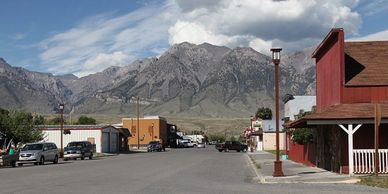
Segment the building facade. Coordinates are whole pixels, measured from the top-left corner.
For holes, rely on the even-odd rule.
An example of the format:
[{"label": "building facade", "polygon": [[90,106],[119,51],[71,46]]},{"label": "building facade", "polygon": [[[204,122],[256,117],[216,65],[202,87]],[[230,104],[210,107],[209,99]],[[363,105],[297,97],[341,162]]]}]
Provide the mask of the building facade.
[{"label": "building facade", "polygon": [[[286,124],[287,128],[301,128],[312,127],[316,129],[315,140],[311,144],[315,146],[306,145],[308,150],[308,158],[312,164],[335,172],[352,174],[356,173],[367,174],[375,171],[379,173],[388,173],[388,144],[385,140],[388,136],[387,128],[388,118],[388,59],[388,41],[344,42],[344,29],[332,29],[322,42],[313,53],[312,57],[316,59],[316,82],[317,86],[316,99],[317,104],[315,113],[308,115],[293,122]],[[377,156],[379,166],[376,170],[373,164],[374,156]],[[377,142],[374,141],[375,127],[380,135]],[[381,125],[375,123],[376,114],[381,120]],[[374,147],[375,143],[378,145],[379,153],[375,153]]]},{"label": "building facade", "polygon": [[[122,150],[120,142],[120,130],[112,126],[108,125],[64,125],[63,128],[68,133],[62,135],[63,141],[63,148],[70,142],[75,141],[88,141],[95,146],[95,151],[98,153],[117,153]],[[56,125],[54,126],[44,126],[40,127],[44,135],[44,142],[52,142],[56,144],[59,149],[61,146],[61,127]],[[128,138],[128,135],[125,136]]]},{"label": "building facade", "polygon": [[143,147],[148,145],[150,141],[162,141],[166,145],[168,141],[168,127],[166,119],[162,117],[158,116],[146,116],[138,119],[136,118],[123,118],[122,123],[123,127],[130,129],[132,136],[127,143],[131,147],[136,147],[138,146]]}]

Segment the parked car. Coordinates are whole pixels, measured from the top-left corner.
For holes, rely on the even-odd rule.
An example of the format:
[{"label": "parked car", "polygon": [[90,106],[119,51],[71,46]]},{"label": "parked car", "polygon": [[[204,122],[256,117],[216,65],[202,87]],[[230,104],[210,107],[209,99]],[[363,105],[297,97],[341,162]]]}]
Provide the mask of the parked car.
[{"label": "parked car", "polygon": [[217,141],[209,141],[208,144],[211,145],[216,145],[217,143]]},{"label": "parked car", "polygon": [[93,157],[93,148],[91,143],[87,141],[75,141],[73,142],[68,143],[68,144],[64,149],[64,156],[63,160],[67,161],[68,159],[72,159],[77,160],[75,159],[79,158],[82,160],[84,160],[86,156],[87,157],[90,159],[94,158]]},{"label": "parked car", "polygon": [[0,156],[0,166],[9,166],[16,167],[16,164],[19,158],[19,155],[15,153],[16,154],[11,155],[7,154],[4,154]]},{"label": "parked car", "polygon": [[216,149],[220,152],[224,151],[227,152],[230,150],[236,150],[238,152],[242,152],[240,151],[246,152],[248,148],[247,145],[241,143],[237,141],[226,141],[223,145],[222,143],[216,144]]},{"label": "parked car", "polygon": [[197,148],[205,148],[205,146],[206,148],[205,143],[199,143],[197,146]]},{"label": "parked car", "polygon": [[147,147],[147,152],[152,152],[157,151],[159,152],[163,150],[163,147],[159,141],[153,141],[149,142],[149,143]]},{"label": "parked car", "polygon": [[41,165],[45,165],[43,164],[47,161],[54,162],[52,163],[57,164],[58,163],[59,153],[57,146],[53,143],[35,143],[31,144],[26,144],[21,150],[19,154],[19,161],[17,162],[18,166],[22,166],[24,164],[28,163],[32,163],[36,165],[40,164]]}]

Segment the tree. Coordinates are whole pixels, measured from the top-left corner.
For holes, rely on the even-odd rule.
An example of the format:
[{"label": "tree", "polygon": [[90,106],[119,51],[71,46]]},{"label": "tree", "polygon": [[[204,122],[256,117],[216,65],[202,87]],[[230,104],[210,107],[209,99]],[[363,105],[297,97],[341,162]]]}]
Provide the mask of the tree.
[{"label": "tree", "polygon": [[[47,122],[48,125],[60,125],[61,123],[61,118],[60,117],[56,117],[52,119]],[[64,119],[64,124],[66,124],[66,122]]]},{"label": "tree", "polygon": [[33,118],[34,125],[44,125],[45,124],[45,120],[43,116],[39,115],[39,116]]},{"label": "tree", "polygon": [[271,120],[272,118],[272,112],[270,108],[266,107],[261,107],[260,109],[259,107],[256,113],[256,117],[264,120]]},{"label": "tree", "polygon": [[10,111],[0,108],[0,136],[5,136],[5,134],[8,129],[9,115],[8,116],[9,112]]},{"label": "tree", "polygon": [[299,128],[294,130],[292,134],[292,140],[297,143],[301,145],[306,145],[314,141],[314,137],[312,129],[304,128]]},{"label": "tree", "polygon": [[90,124],[92,125],[96,124],[96,120],[93,118],[85,116],[80,116],[78,119],[78,120],[77,124],[82,125],[86,125]]},{"label": "tree", "polygon": [[34,142],[39,141],[43,139],[43,135],[42,131],[36,128],[35,127],[32,115],[23,111],[10,110],[8,116],[8,120],[9,119],[7,124],[8,130],[6,130],[5,135],[7,139],[12,139],[15,144],[18,144],[19,142],[24,143]]}]

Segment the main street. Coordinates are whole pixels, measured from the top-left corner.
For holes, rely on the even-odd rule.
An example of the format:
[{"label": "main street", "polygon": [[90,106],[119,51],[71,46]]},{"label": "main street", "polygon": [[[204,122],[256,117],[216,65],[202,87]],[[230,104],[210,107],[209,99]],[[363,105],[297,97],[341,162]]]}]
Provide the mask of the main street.
[{"label": "main street", "polygon": [[65,193],[152,193],[266,193],[349,193],[387,193],[388,190],[349,184],[260,184],[254,179],[255,175],[245,153],[230,152],[226,153],[220,153],[212,147],[204,149],[182,149],[170,150],[165,152],[122,154],[117,156],[103,157],[90,160],[61,162],[56,165],[50,164],[39,166],[28,165],[16,168],[0,168],[0,193],[48,193],[52,194]]}]

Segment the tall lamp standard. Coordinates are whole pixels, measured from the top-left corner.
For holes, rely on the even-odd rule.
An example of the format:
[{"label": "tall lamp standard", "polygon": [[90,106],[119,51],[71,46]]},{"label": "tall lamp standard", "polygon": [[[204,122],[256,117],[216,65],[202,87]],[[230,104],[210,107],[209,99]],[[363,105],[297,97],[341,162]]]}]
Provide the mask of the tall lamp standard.
[{"label": "tall lamp standard", "polygon": [[63,117],[64,105],[62,102],[60,105],[59,103],[59,107],[61,114],[61,149],[60,156],[63,157],[63,124],[64,122]]},{"label": "tall lamp standard", "polygon": [[140,133],[139,118],[139,96],[137,96],[137,130],[138,142],[137,147],[139,151],[140,148]]},{"label": "tall lamp standard", "polygon": [[279,72],[280,56],[281,48],[273,48],[271,49],[272,55],[272,62],[274,63],[275,67],[275,97],[276,125],[276,160],[274,163],[274,171],[273,176],[275,177],[284,176],[282,169],[282,163],[279,158],[280,153],[279,150]]}]

